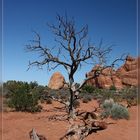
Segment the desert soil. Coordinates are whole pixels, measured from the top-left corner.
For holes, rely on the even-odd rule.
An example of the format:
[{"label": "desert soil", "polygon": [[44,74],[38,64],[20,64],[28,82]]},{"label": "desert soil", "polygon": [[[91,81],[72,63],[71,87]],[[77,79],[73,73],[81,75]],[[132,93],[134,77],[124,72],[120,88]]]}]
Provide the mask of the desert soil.
[{"label": "desert soil", "polygon": [[[33,114],[29,113],[17,112],[4,112],[3,115],[3,125],[2,140],[30,140],[28,132],[33,128],[40,134],[45,136],[48,140],[59,140],[60,137],[64,135],[69,126],[69,125],[67,121],[56,121],[48,120],[48,118],[46,117],[56,114],[64,114],[64,112],[60,112],[56,107],[61,107],[61,105],[55,102],[54,101],[52,105],[43,105],[44,109],[42,112]],[[97,133],[93,133],[86,138],[86,140],[138,140],[137,136],[138,132],[138,115],[137,108],[138,107],[134,106],[130,108],[129,107],[130,115],[130,120],[116,120],[118,121],[110,120],[106,120],[112,122],[115,124],[110,124],[107,129],[102,131],[98,131]],[[87,104],[81,103],[79,110],[83,110],[92,111],[94,107],[97,107],[98,105],[96,101],[92,101],[88,103]]]}]

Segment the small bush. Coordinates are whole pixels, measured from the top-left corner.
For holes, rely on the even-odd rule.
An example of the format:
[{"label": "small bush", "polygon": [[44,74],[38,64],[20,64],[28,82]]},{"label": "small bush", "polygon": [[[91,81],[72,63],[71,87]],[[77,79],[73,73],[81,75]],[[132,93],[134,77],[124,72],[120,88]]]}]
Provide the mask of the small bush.
[{"label": "small bush", "polygon": [[102,107],[104,110],[109,109],[109,111],[112,107],[114,103],[114,101],[111,97],[109,100],[105,100],[103,104],[102,103]]},{"label": "small bush", "polygon": [[91,95],[87,95],[86,98],[90,101],[91,101],[93,97]]},{"label": "small bush", "polygon": [[13,93],[11,97],[11,98],[8,99],[7,103],[9,107],[13,108],[17,111],[33,112],[40,112],[41,110],[41,106],[38,105],[38,99],[35,95],[27,93]]},{"label": "small bush", "polygon": [[49,89],[47,94],[45,95],[48,96],[48,95],[57,99],[67,100],[69,97],[69,90],[68,89],[64,89],[56,90]]},{"label": "small bush", "polygon": [[33,113],[37,112],[41,112],[42,108],[42,106],[40,105],[36,105],[38,106],[31,107],[31,109],[27,111]]},{"label": "small bush", "polygon": [[92,93],[94,91],[94,87],[89,85],[86,85],[81,89],[89,93]]},{"label": "small bush", "polygon": [[111,87],[110,85],[110,90],[112,90],[116,91],[116,88],[113,84]]},{"label": "small bush", "polygon": [[116,103],[114,104],[113,105],[111,111],[111,117],[114,119],[129,119],[129,113],[127,108],[123,106]]},{"label": "small bush", "polygon": [[92,96],[90,95],[86,95],[84,96],[82,101],[84,102],[82,103],[87,103],[92,100]]},{"label": "small bush", "polygon": [[127,108],[117,103],[116,102],[115,104],[113,99],[108,99],[110,100],[105,100],[101,107],[102,107],[103,111],[101,115],[101,117],[102,117],[106,118],[110,116],[111,117],[114,119],[129,119],[129,113]]},{"label": "small bush", "polygon": [[121,91],[120,95],[121,94],[122,99],[127,101],[127,102],[130,106],[137,105],[138,101],[137,96],[138,98],[138,89],[135,87],[127,88],[129,87],[125,88]]},{"label": "small bush", "polygon": [[102,112],[101,116],[105,118],[109,117],[111,113],[111,109],[114,103],[114,101],[111,97],[110,99],[106,99],[101,106],[104,111]]},{"label": "small bush", "polygon": [[108,118],[109,117],[111,113],[110,110],[105,110],[107,111],[103,111],[101,115],[101,117],[106,118]]}]

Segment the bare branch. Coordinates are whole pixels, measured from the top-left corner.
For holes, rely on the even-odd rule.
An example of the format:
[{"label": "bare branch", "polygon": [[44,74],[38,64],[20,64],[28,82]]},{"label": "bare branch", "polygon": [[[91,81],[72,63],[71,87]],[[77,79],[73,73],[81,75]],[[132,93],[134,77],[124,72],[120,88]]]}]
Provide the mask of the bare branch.
[{"label": "bare branch", "polygon": [[119,61],[124,61],[125,60],[127,56],[124,54],[119,58],[115,59],[111,64],[111,65],[106,66],[102,67],[100,65],[100,69],[98,69],[96,70],[94,75],[86,78],[80,85],[77,89],[76,88],[74,92],[79,91],[87,82],[88,81],[97,77],[101,74],[103,75],[103,70],[104,70],[110,67],[113,68],[114,68],[116,62],[117,63]]}]

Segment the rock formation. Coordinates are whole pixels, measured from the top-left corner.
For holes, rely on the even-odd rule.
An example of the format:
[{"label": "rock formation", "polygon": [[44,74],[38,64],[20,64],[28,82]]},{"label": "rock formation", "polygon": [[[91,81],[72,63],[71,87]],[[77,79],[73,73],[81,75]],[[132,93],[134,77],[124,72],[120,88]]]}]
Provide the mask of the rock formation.
[{"label": "rock formation", "polygon": [[59,89],[63,88],[65,84],[65,80],[63,75],[59,72],[55,72],[51,77],[49,82],[48,87],[52,89]]},{"label": "rock formation", "polygon": [[116,71],[116,75],[121,78],[123,85],[137,86],[138,84],[138,78],[137,80],[138,72],[138,58],[136,58],[136,59],[129,56],[128,56],[126,60],[124,65],[123,65]]},{"label": "rock formation", "polygon": [[[140,57],[138,58],[134,58],[130,56],[129,55],[126,59],[125,63],[120,67],[117,70],[113,70],[112,68],[107,68],[102,71],[100,75],[95,78],[89,80],[87,83],[89,85],[101,88],[107,88],[107,89],[111,87],[111,86],[115,86],[117,89],[121,89],[126,86],[137,86],[138,84],[138,71],[140,68],[140,64],[138,66],[138,62],[140,63]],[[59,89],[67,87],[67,85],[65,81],[64,76],[59,72],[55,72],[50,79],[48,86],[49,88],[54,89]],[[90,72],[86,74],[86,77],[90,77],[94,75],[95,75],[95,71],[99,71],[102,69],[100,65],[96,65]]]},{"label": "rock formation", "polygon": [[[121,89],[126,86],[137,86],[138,84],[138,78],[137,80],[138,72],[138,63],[140,59],[140,58],[135,58],[128,56],[126,59],[125,63],[120,67],[116,70],[109,68],[103,70],[100,75],[95,78],[88,81],[87,84],[97,87],[102,88],[110,88],[113,84],[117,89]],[[86,77],[89,77],[95,75],[95,71],[100,70],[101,67],[98,65],[96,65],[90,72],[86,74]]]}]

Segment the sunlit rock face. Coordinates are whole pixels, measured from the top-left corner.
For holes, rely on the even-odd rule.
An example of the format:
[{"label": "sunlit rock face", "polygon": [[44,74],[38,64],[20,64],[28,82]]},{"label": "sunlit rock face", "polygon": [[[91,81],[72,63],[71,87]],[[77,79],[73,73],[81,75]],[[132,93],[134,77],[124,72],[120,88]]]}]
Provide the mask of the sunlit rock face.
[{"label": "sunlit rock face", "polygon": [[[130,86],[137,86],[138,84],[138,70],[140,67],[140,65],[138,65],[140,58],[134,58],[130,56],[129,55],[126,59],[125,63],[120,67],[116,70],[116,71],[110,68],[103,70],[101,74],[95,78],[92,79],[87,82],[87,84],[97,87],[102,88],[109,88],[113,85],[118,89],[122,89],[123,87]],[[89,77],[95,75],[95,71],[98,69],[100,69],[100,66],[98,65],[96,65],[90,72],[86,74],[86,77]]]},{"label": "sunlit rock face", "polygon": [[60,89],[64,87],[65,83],[65,79],[63,75],[59,72],[55,72],[51,77],[49,82],[48,87],[52,89]]},{"label": "sunlit rock face", "polygon": [[138,62],[140,61],[138,61],[140,58],[135,58],[128,56],[124,64],[125,65],[123,65],[116,71],[116,75],[121,78],[122,82],[125,87],[126,84],[126,86],[128,85],[133,86],[137,86],[138,84]]}]

